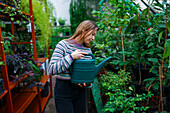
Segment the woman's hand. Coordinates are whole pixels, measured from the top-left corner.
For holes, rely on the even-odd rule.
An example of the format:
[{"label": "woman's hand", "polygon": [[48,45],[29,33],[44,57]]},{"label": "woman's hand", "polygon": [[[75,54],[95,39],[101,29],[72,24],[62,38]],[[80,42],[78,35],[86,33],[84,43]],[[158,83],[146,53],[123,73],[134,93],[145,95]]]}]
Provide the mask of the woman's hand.
[{"label": "woman's hand", "polygon": [[82,59],[80,58],[85,56],[82,54],[85,54],[87,55],[89,53],[83,52],[82,52],[78,49],[74,51],[71,55],[73,58],[74,59]]},{"label": "woman's hand", "polygon": [[83,87],[92,87],[92,82],[91,84],[87,84],[83,83],[84,84],[77,84],[78,86]]}]

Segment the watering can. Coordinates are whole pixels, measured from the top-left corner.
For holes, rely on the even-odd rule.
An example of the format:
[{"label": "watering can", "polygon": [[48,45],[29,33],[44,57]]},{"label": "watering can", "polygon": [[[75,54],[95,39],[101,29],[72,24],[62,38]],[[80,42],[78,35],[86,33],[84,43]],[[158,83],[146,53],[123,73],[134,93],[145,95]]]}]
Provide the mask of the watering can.
[{"label": "watering can", "polygon": [[98,73],[102,68],[106,62],[107,61],[112,57],[109,57],[100,63],[96,66],[95,63],[95,56],[91,53],[87,53],[89,54],[87,55],[92,57],[92,59],[79,59],[74,61],[70,67],[71,78],[71,82],[74,83],[84,83],[88,84],[93,83],[94,79],[97,75]]}]

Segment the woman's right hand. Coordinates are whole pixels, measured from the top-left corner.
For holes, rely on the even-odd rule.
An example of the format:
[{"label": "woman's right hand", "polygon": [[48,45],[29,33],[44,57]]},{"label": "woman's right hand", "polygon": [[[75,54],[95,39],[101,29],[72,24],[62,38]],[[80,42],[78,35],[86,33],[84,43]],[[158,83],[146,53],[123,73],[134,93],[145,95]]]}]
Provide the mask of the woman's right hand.
[{"label": "woman's right hand", "polygon": [[78,49],[74,51],[71,55],[73,59],[81,59],[82,56],[83,58],[85,53],[87,55],[89,53],[83,52],[82,52]]}]

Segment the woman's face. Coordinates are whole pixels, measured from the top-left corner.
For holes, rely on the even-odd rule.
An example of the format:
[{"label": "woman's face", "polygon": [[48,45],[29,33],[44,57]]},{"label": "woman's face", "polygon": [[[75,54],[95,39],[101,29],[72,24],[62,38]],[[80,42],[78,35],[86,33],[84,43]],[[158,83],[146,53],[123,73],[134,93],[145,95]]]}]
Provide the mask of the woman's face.
[{"label": "woman's face", "polygon": [[[84,38],[83,42],[85,43],[89,43],[95,39],[95,36],[97,32],[97,29],[89,31],[93,33],[90,33],[90,35],[85,38]],[[93,31],[94,31],[95,32],[93,32]]]}]

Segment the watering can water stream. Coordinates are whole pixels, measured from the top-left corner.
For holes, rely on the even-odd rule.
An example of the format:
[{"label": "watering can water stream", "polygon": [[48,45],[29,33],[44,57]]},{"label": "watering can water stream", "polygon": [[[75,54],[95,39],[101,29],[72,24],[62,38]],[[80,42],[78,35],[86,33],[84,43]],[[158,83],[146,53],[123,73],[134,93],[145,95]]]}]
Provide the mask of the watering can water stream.
[{"label": "watering can water stream", "polygon": [[109,57],[100,63],[96,66],[95,63],[95,56],[93,54],[89,53],[87,54],[93,58],[88,60],[86,59],[81,59],[75,60],[72,64],[70,68],[71,78],[71,82],[74,83],[87,83],[85,84],[93,83],[94,79],[97,75],[97,74],[102,68],[106,62],[107,61],[112,57]]}]

